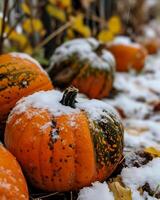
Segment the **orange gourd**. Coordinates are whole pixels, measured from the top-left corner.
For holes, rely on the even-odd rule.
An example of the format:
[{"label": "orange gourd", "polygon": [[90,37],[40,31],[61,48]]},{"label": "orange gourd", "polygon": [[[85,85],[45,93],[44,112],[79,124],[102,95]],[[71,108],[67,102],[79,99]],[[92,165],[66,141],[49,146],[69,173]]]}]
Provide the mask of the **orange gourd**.
[{"label": "orange gourd", "polygon": [[115,61],[113,55],[105,49],[106,48],[96,40],[92,38],[86,39],[75,39],[67,42],[62,45],[56,49],[51,59],[50,66],[48,71],[52,80],[53,84],[61,88],[65,88],[68,86],[72,85],[79,89],[80,92],[86,94],[88,97],[100,99],[108,96],[112,88],[113,83],[114,79],[115,65]]},{"label": "orange gourd", "polygon": [[38,92],[19,101],[18,103],[11,113],[9,117],[5,132],[5,143],[7,147],[16,157],[32,184],[38,188],[48,191],[65,191],[74,190],[88,185],[97,180],[102,181],[109,177],[115,169],[122,158],[123,146],[123,129],[122,124],[118,117],[106,103],[96,100],[89,100],[81,98],[75,99],[78,91],[74,88],[68,88],[63,94],[56,90],[44,92]]},{"label": "orange gourd", "polygon": [[134,43],[127,44],[125,43],[112,43],[108,45],[107,46],[107,50],[109,50],[114,56],[116,60],[116,70],[121,72],[125,72],[130,70],[133,69],[137,71],[140,71],[144,67],[145,59],[147,55],[147,51],[142,45]]},{"label": "orange gourd", "polygon": [[53,88],[52,84],[47,75],[36,61],[26,54],[18,53],[8,53],[10,54],[5,54],[0,56],[0,110],[0,132],[4,132],[3,131],[5,124],[6,119],[10,111],[14,106],[15,104],[21,97],[26,96],[40,90],[48,90]]},{"label": "orange gourd", "polygon": [[158,39],[154,38],[156,39],[152,38],[154,39],[149,39],[149,38],[143,41],[143,39],[141,43],[143,46],[144,44],[144,46],[147,50],[149,55],[150,54],[156,54],[158,51],[159,47],[159,43]]},{"label": "orange gourd", "polygon": [[14,156],[4,148],[2,144],[0,144],[0,199],[3,200],[29,200],[28,190],[27,187],[25,179],[23,175],[20,167]]}]

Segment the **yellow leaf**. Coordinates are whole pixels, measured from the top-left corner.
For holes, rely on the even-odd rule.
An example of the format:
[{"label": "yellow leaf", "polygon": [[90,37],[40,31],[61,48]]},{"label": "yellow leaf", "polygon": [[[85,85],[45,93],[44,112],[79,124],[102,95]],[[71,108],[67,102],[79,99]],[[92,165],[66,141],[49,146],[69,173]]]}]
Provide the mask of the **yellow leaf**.
[{"label": "yellow leaf", "polygon": [[118,16],[115,16],[111,17],[111,18],[108,22],[108,28],[113,34],[117,34],[121,32],[122,28],[121,22],[119,17]]},{"label": "yellow leaf", "polygon": [[33,53],[33,49],[29,43],[23,50],[23,52],[24,52],[31,55]]},{"label": "yellow leaf", "polygon": [[49,15],[63,22],[67,21],[66,20],[66,16],[64,11],[63,10],[56,7],[52,5],[48,5],[47,4],[46,9]]},{"label": "yellow leaf", "polygon": [[109,187],[112,192],[113,192],[115,200],[132,200],[131,190],[128,188],[123,187],[119,182],[111,182],[113,183],[109,183]]},{"label": "yellow leaf", "polygon": [[71,0],[61,0],[61,4],[66,8],[71,6]]},{"label": "yellow leaf", "polygon": [[26,45],[27,41],[27,39],[25,35],[23,34],[18,33],[14,31],[10,34],[9,39],[11,40],[19,43],[22,47]]},{"label": "yellow leaf", "polygon": [[85,37],[90,37],[91,36],[91,32],[90,28],[83,23],[84,16],[81,14],[79,14],[75,17],[73,17],[73,23],[72,28],[76,31],[78,32]]},{"label": "yellow leaf", "polygon": [[73,39],[74,38],[74,34],[73,29],[69,28],[67,31],[67,36],[69,39]]},{"label": "yellow leaf", "polygon": [[143,150],[148,153],[149,153],[153,156],[156,157],[160,157],[160,150],[157,149],[153,147],[148,147]]},{"label": "yellow leaf", "polygon": [[107,42],[113,40],[114,36],[112,32],[109,30],[102,30],[98,35],[98,40],[102,42]]},{"label": "yellow leaf", "polygon": [[[38,19],[34,18],[35,19],[28,19],[30,18],[27,19],[24,21],[22,26],[25,32],[29,34],[32,34],[32,31],[37,32],[41,35],[45,34],[44,33],[43,26],[42,22]],[[33,26],[33,30],[32,28]]]},{"label": "yellow leaf", "polygon": [[50,3],[56,5],[57,4],[57,0],[49,0]]},{"label": "yellow leaf", "polygon": [[30,9],[26,3],[21,3],[21,8],[24,13],[30,15],[31,13]]},{"label": "yellow leaf", "polygon": [[58,7],[58,5],[63,8],[66,8],[71,7],[71,0],[49,0],[50,3],[54,5],[57,5]]},{"label": "yellow leaf", "polygon": [[29,54],[32,54],[33,50],[29,42],[27,37],[26,36],[26,35],[19,33],[15,32],[17,31],[12,31],[12,32],[9,37],[9,40],[13,42],[17,48],[19,50],[25,52]]},{"label": "yellow leaf", "polygon": [[[5,27],[5,28],[4,32],[7,33],[9,32],[10,28],[8,24],[6,22]],[[0,17],[0,32],[1,34],[2,22],[2,17]]]}]

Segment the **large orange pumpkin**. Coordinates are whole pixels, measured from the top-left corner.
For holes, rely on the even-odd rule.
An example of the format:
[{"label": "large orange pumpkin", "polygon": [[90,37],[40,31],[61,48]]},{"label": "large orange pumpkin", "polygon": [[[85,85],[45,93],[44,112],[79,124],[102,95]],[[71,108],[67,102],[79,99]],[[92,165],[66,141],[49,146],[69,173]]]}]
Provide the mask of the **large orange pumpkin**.
[{"label": "large orange pumpkin", "polygon": [[4,148],[2,144],[0,144],[0,199],[3,200],[28,200],[29,198],[28,191],[25,179],[23,175],[20,167],[14,156]]},{"label": "large orange pumpkin", "polygon": [[145,59],[147,55],[147,50],[141,45],[140,44],[129,41],[129,39],[124,37],[119,37],[118,39],[109,44],[107,44],[107,49],[115,56],[116,62],[116,70],[121,72],[125,72],[130,70],[133,69],[137,71],[139,71],[144,67]]},{"label": "large orange pumpkin", "polygon": [[113,55],[105,49],[103,45],[102,45],[96,40],[92,38],[86,39],[75,39],[65,43],[56,49],[51,59],[50,66],[48,71],[53,82],[53,84],[61,88],[65,88],[70,85],[77,87],[79,91],[87,95],[87,97],[100,99],[108,96],[112,88],[114,78],[115,66],[115,61]]},{"label": "large orange pumpkin", "polygon": [[77,92],[73,87],[65,91],[64,95],[60,92],[55,90],[44,92],[38,92],[22,99],[18,103],[11,113],[9,117],[5,132],[5,143],[7,147],[16,157],[21,164],[26,174],[29,178],[33,185],[44,190],[53,191],[64,191],[73,190],[88,185],[97,180],[102,181],[106,179],[115,169],[122,157],[123,145],[123,128],[121,122],[118,117],[106,103],[96,100],[89,100],[81,98],[75,99]]},{"label": "large orange pumpkin", "polygon": [[10,111],[14,106],[15,104],[21,97],[26,96],[35,92],[36,91],[44,90],[48,90],[53,88],[51,82],[48,77],[47,75],[42,69],[38,62],[26,54],[20,53],[8,53],[10,54],[5,54],[0,56],[0,132],[2,132],[5,122],[6,119]]}]

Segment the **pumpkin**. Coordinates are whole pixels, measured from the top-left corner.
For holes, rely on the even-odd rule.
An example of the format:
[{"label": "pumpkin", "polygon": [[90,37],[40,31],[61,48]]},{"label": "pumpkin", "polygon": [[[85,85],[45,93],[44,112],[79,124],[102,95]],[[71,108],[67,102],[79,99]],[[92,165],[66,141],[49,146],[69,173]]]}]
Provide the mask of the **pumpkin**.
[{"label": "pumpkin", "polygon": [[160,44],[159,45],[159,40],[156,38],[152,38],[142,37],[138,37],[137,40],[139,43],[145,47],[149,55],[150,54],[156,54],[158,52]]},{"label": "pumpkin", "polygon": [[135,38],[137,42],[141,44],[147,49],[149,55],[150,54],[156,54],[158,51],[160,44],[160,42],[158,36],[156,32],[152,27],[148,26],[143,26],[141,29],[140,35],[139,35]]},{"label": "pumpkin", "polygon": [[129,38],[125,37],[119,36],[112,42],[108,44],[107,45],[107,49],[115,56],[116,62],[116,70],[122,72],[126,72],[132,69],[138,71],[139,71],[144,67],[145,59],[147,55],[147,50],[141,45],[137,43],[132,42]]},{"label": "pumpkin", "polygon": [[35,92],[36,91],[53,89],[52,84],[47,75],[42,69],[39,63],[32,58],[26,54],[20,53],[8,53],[10,54],[5,54],[0,56],[0,110],[0,131],[1,133],[4,128],[6,119],[10,111],[14,106],[15,104],[21,97],[26,96]]},{"label": "pumpkin", "polygon": [[104,45],[101,44],[96,40],[92,38],[86,39],[75,39],[67,42],[62,45],[56,49],[52,57],[51,56],[50,66],[48,70],[49,73],[54,85],[60,88],[65,88],[70,85],[77,87],[79,91],[89,96],[87,97],[100,99],[108,96],[112,88],[114,77],[115,65],[115,61],[113,55],[105,49]]},{"label": "pumpkin", "polygon": [[149,39],[147,40],[142,42],[142,45],[144,45],[148,52],[148,54],[156,54],[157,53],[159,49],[159,45],[157,39]]},{"label": "pumpkin", "polygon": [[28,191],[25,179],[23,175],[20,167],[14,156],[4,148],[2,144],[0,144],[0,199],[3,200],[28,200],[29,198]]},{"label": "pumpkin", "polygon": [[123,144],[123,128],[118,116],[115,113],[107,104],[98,100],[89,100],[82,98],[75,99],[78,91],[74,88],[68,88],[63,94],[57,90],[37,92],[20,100],[10,114],[7,123],[5,133],[5,143],[7,147],[16,157],[31,182],[36,187],[48,191],[65,191],[74,190],[90,184],[92,182],[97,180],[102,181],[111,175],[122,158]]}]

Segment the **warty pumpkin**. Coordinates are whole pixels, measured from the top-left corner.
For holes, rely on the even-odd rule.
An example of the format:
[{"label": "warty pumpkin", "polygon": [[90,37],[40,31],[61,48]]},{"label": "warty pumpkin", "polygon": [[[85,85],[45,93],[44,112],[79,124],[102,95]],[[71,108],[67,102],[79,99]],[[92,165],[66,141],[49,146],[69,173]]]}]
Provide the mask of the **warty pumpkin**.
[{"label": "warty pumpkin", "polygon": [[110,91],[111,91],[114,79],[115,65],[115,60],[112,54],[106,50],[104,46],[97,41],[96,39],[92,38],[86,39],[76,39],[66,42],[56,49],[52,57],[51,56],[50,66],[48,69],[49,73],[54,85],[61,88],[65,88],[71,85],[77,87],[79,91],[89,96],[87,97],[100,99],[108,96]]},{"label": "warty pumpkin", "polygon": [[145,59],[147,55],[147,50],[141,45],[137,43],[133,42],[127,37],[121,37],[120,36],[116,38],[115,39],[113,42],[109,43],[106,45],[107,49],[108,50],[114,55],[116,62],[116,70],[122,72],[128,72],[126,71],[132,70],[139,71],[143,69],[145,61]]},{"label": "warty pumpkin", "polygon": [[48,90],[53,88],[51,82],[46,73],[41,67],[39,63],[28,55],[23,53],[9,53],[0,56],[0,110],[0,135],[4,134],[2,133],[4,128],[6,119],[10,111],[14,106],[15,104],[21,97],[26,96],[40,90]]},{"label": "warty pumpkin", "polygon": [[20,100],[12,111],[9,117],[5,132],[5,143],[7,147],[16,157],[32,184],[38,188],[49,191],[67,191],[77,189],[90,184],[92,182],[97,180],[102,181],[109,177],[115,169],[122,157],[123,145],[123,128],[118,116],[115,113],[107,104],[98,100],[89,100],[81,98],[75,99],[78,91],[74,88],[68,88],[63,94],[56,90],[44,92],[38,92],[31,95]]},{"label": "warty pumpkin", "polygon": [[29,200],[29,198],[27,186],[26,182],[20,167],[14,156],[4,148],[2,144],[0,142],[0,199],[3,200]]}]

